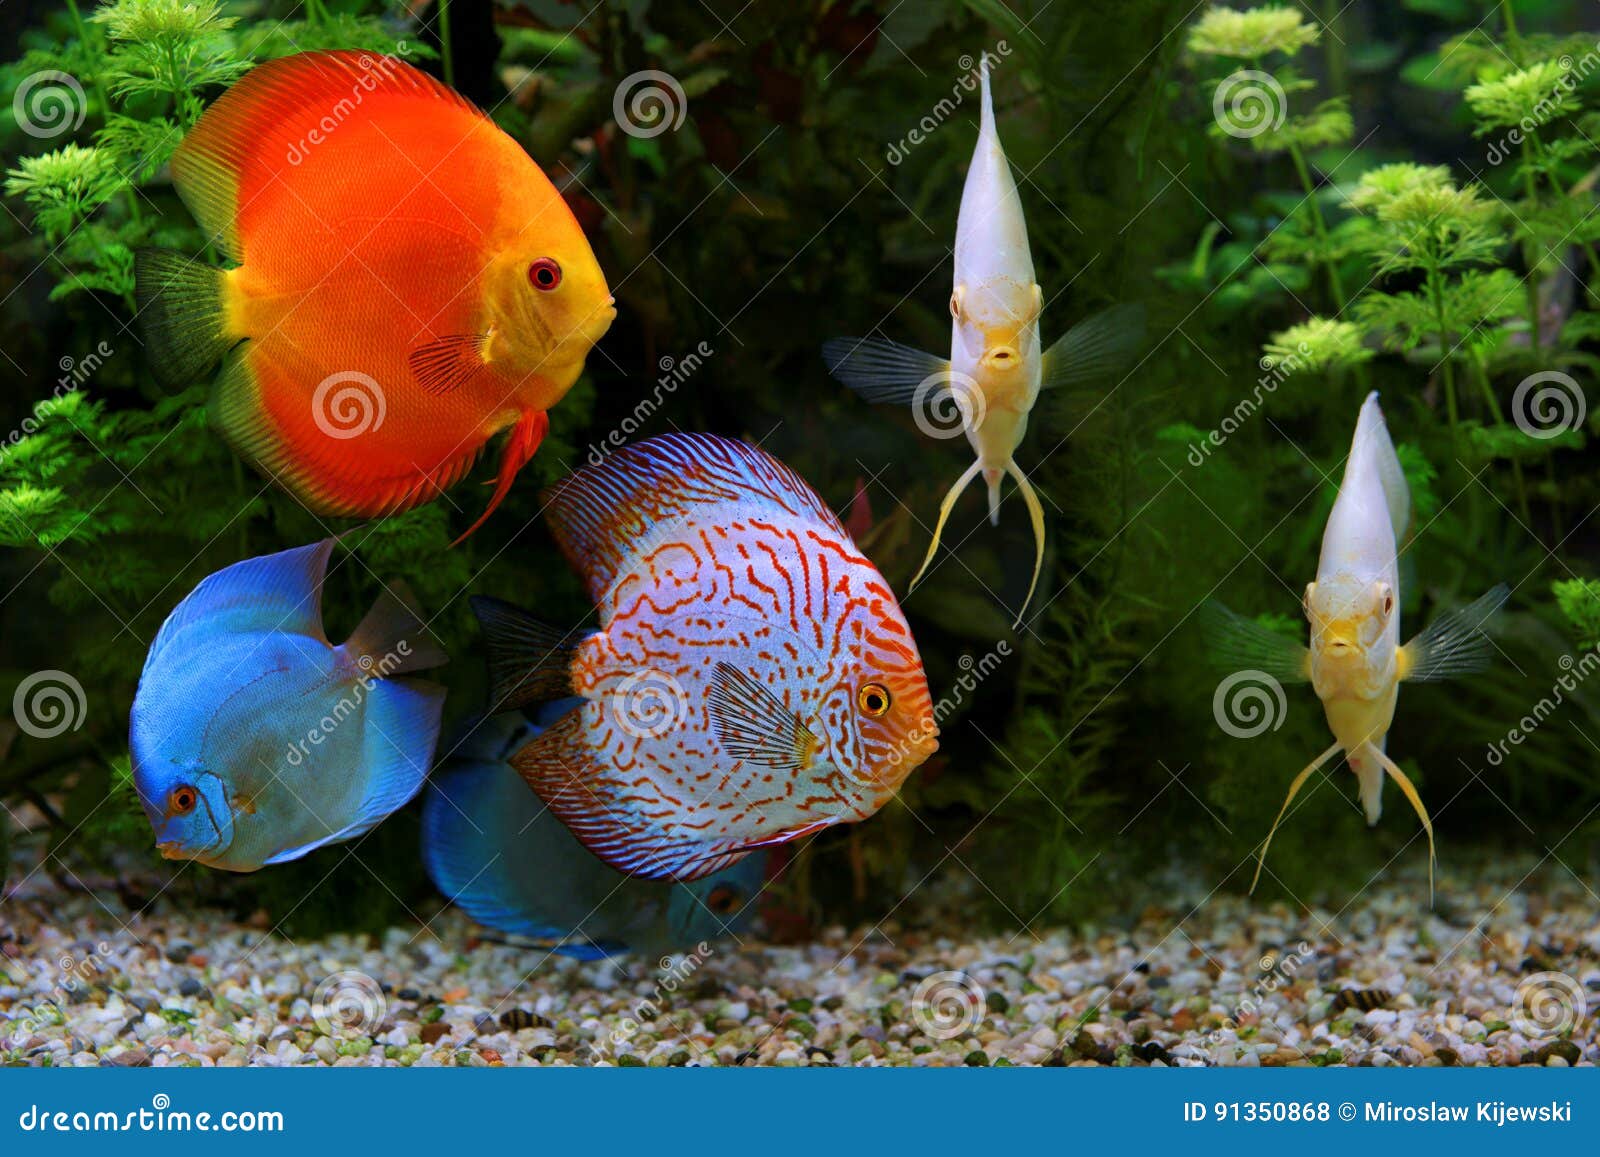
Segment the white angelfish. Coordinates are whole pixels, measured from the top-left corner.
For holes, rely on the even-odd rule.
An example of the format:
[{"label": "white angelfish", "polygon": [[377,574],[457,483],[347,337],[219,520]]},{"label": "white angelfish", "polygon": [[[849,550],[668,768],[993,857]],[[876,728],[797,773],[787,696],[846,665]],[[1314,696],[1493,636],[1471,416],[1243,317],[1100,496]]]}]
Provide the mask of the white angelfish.
[{"label": "white angelfish", "polygon": [[1035,277],[1021,201],[996,129],[985,53],[980,65],[982,104],[980,132],[964,185],[955,243],[951,352],[947,359],[891,341],[869,338],[835,338],[824,343],[823,354],[831,374],[869,402],[929,407],[954,401],[976,459],[945,494],[927,554],[911,585],[914,589],[934,559],[945,523],[962,492],[981,473],[987,486],[991,524],[998,524],[1001,478],[1008,473],[1016,482],[1031,519],[1037,546],[1033,579],[1017,618],[1019,623],[1036,586],[1044,555],[1044,513],[1035,490],[1014,459],[1040,391],[1091,382],[1129,362],[1143,337],[1143,308],[1120,305],[1086,319],[1042,352],[1038,323],[1045,296]]},{"label": "white angelfish", "polygon": [[1430,892],[1434,854],[1432,823],[1415,787],[1385,751],[1400,683],[1443,680],[1483,670],[1492,658],[1492,645],[1481,628],[1508,597],[1509,588],[1501,583],[1473,603],[1442,615],[1410,642],[1400,646],[1398,547],[1411,518],[1409,490],[1374,391],[1363,404],[1338,495],[1325,529],[1316,579],[1305,588],[1304,610],[1310,624],[1309,648],[1214,603],[1205,609],[1212,658],[1227,669],[1255,668],[1283,682],[1310,682],[1321,702],[1335,742],[1295,777],[1260,852],[1253,892],[1272,837],[1295,797],[1312,774],[1341,750],[1358,780],[1360,796],[1369,826],[1380,819],[1385,775],[1395,780],[1429,835]]}]

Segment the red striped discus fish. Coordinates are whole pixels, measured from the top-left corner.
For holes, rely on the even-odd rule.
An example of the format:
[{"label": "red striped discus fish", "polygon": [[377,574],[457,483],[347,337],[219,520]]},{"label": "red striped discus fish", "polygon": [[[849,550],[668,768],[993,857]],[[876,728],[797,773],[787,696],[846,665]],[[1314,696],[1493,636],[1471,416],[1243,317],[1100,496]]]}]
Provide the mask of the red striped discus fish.
[{"label": "red striped discus fish", "polygon": [[906,777],[937,749],[938,731],[916,642],[887,583],[816,494],[783,463],[743,443],[707,435],[668,435],[627,448],[563,481],[549,495],[551,527],[566,557],[585,579],[599,612],[600,630],[583,637],[551,630],[505,602],[474,599],[488,642],[496,710],[570,693],[586,701],[511,757],[512,765],[587,847],[618,869],[639,877],[693,880],[721,870],[752,851],[871,816],[893,796]]}]

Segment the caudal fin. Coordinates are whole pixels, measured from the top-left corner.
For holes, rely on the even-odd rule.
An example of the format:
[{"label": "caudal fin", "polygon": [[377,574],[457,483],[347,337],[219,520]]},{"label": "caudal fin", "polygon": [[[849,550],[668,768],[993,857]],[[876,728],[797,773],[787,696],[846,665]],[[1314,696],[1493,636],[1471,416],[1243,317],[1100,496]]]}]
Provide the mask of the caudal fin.
[{"label": "caudal fin", "polygon": [[438,667],[448,662],[448,656],[411,604],[410,592],[403,583],[395,583],[392,589],[385,589],[345,643],[345,649],[363,670],[381,676],[386,676]]},{"label": "caudal fin", "polygon": [[1272,838],[1287,812],[1289,807],[1309,777],[1340,749],[1340,745],[1336,742],[1318,756],[1315,760],[1297,775],[1292,782],[1278,814],[1263,844],[1259,855],[1257,868],[1249,891],[1253,893],[1258,882]]},{"label": "caudal fin", "polygon": [[490,712],[499,712],[572,694],[570,668],[580,635],[549,626],[509,602],[483,596],[474,596],[469,600],[484,632],[491,681]]},{"label": "caudal fin", "polygon": [[170,250],[144,249],[135,253],[135,297],[150,366],[162,384],[176,389],[206,378],[237,340],[225,333],[222,300],[223,271]]}]

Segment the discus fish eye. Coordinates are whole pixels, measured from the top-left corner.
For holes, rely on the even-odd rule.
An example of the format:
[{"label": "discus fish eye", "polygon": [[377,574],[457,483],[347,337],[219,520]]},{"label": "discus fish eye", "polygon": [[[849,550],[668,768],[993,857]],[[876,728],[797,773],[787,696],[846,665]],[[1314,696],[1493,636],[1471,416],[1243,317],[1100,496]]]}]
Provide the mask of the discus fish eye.
[{"label": "discus fish eye", "polygon": [[960,294],[952,294],[949,304],[950,311],[952,318],[959,319],[960,315]]},{"label": "discus fish eye", "polygon": [[561,266],[552,258],[539,258],[531,264],[528,275],[530,283],[536,288],[545,292],[553,290],[560,284],[562,277]]},{"label": "discus fish eye", "polygon": [[170,815],[185,816],[193,812],[198,802],[198,795],[192,786],[184,784],[173,788],[169,795],[168,810]]},{"label": "discus fish eye", "polygon": [[721,884],[714,888],[707,897],[707,905],[713,913],[720,916],[729,914],[738,908],[739,896],[737,890],[728,884]]},{"label": "discus fish eye", "polygon": [[866,683],[858,690],[858,705],[863,712],[872,717],[881,717],[889,711],[892,701],[891,694],[886,687],[878,683]]},{"label": "discus fish eye", "polygon": [[1392,590],[1388,587],[1384,585],[1382,596],[1382,614],[1384,618],[1388,618],[1392,612],[1394,607],[1394,596]]}]

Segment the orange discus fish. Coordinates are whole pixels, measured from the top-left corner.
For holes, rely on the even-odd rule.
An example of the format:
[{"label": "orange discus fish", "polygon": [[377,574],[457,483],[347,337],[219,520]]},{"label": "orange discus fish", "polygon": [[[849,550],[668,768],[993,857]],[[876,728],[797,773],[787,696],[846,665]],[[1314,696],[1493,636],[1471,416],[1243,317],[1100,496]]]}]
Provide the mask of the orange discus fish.
[{"label": "orange discus fish", "polygon": [[405,510],[433,499],[467,473],[491,437],[510,426],[494,495],[469,535],[499,503],[548,430],[548,413],[580,375],[587,353],[616,316],[605,278],[580,227],[552,184],[519,146],[464,97],[390,56],[341,51],[306,53],[258,65],[208,109],[172,156],[171,171],[178,191],[231,268],[218,269],[171,251],[143,251],[136,264],[138,298],[153,364],[175,386],[200,380],[222,361],[208,406],[211,420],[235,450],[321,515],[369,517]]},{"label": "orange discus fish", "polygon": [[694,880],[725,868],[752,851],[872,816],[938,746],[936,721],[916,643],[889,586],[814,492],[782,463],[744,443],[703,435],[667,435],[624,449],[557,485],[548,503],[551,530],[598,605],[601,630],[584,636],[553,631],[507,603],[473,599],[488,638],[496,710],[573,693],[585,700],[510,758],[510,763],[590,851],[631,876]]}]

